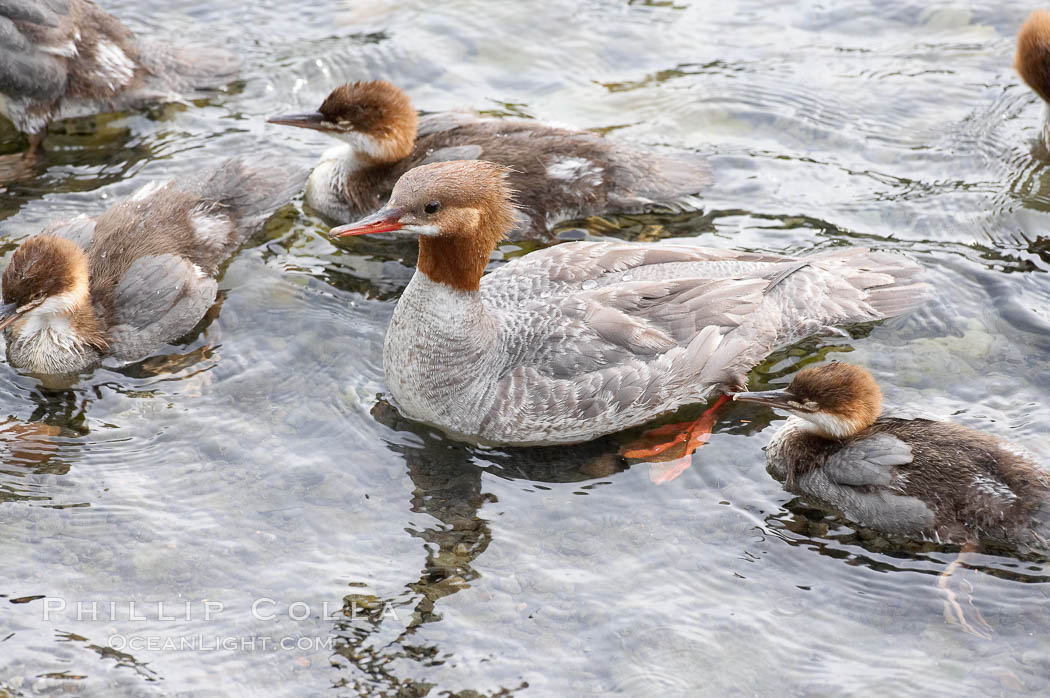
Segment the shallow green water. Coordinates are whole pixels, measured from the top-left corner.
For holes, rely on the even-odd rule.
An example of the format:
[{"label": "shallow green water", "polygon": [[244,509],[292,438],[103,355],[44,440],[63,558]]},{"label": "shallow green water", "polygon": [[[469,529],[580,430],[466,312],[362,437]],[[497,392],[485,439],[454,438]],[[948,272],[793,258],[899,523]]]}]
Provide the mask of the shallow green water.
[{"label": "shallow green water", "polygon": [[[414,247],[382,240],[327,241],[325,223],[295,206],[285,210],[227,267],[217,319],[170,357],[118,372],[102,370],[68,390],[52,391],[0,364],[0,450],[0,608],[0,687],[25,694],[192,695],[514,694],[519,695],[981,694],[1050,693],[1050,575],[1043,564],[986,554],[961,579],[995,633],[983,640],[945,623],[937,576],[955,556],[950,548],[901,544],[854,528],[788,494],[764,470],[762,448],[775,426],[767,412],[738,405],[724,412],[715,436],[676,482],[653,487],[644,464],[627,469],[604,458],[617,444],[516,452],[470,448],[399,418],[382,398],[381,337],[397,296],[410,277]],[[752,376],[752,386],[785,380],[803,363],[835,352],[873,368],[891,405],[928,410],[1003,436],[1050,463],[1050,275],[1050,157],[1035,145],[1041,106],[1011,71],[1013,36],[1030,7],[1016,2],[946,3],[579,2],[139,3],[123,0],[102,4],[143,34],[184,36],[234,47],[245,59],[243,82],[206,101],[56,125],[47,172],[0,195],[4,253],[54,218],[99,210],[150,179],[187,174],[224,155],[266,152],[291,164],[310,165],[329,144],[322,135],[267,126],[265,116],[315,105],[342,80],[385,76],[405,88],[421,110],[472,108],[608,132],[610,137],[709,152],[717,176],[703,212],[689,216],[586,222],[590,236],[696,237],[702,245],[801,253],[850,243],[906,251],[927,265],[937,296],[918,314],[781,351]],[[53,426],[54,451],[26,446],[15,421]],[[0,125],[0,152],[18,150],[18,138]]]}]

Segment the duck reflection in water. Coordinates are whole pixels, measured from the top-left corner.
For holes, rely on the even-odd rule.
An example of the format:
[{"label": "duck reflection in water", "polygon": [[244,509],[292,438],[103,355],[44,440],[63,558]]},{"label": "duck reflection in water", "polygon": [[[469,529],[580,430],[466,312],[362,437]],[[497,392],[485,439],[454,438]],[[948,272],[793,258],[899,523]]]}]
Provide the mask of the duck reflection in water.
[{"label": "duck reflection in water", "polygon": [[[384,599],[362,594],[350,594],[344,598],[344,619],[334,621],[333,636],[340,640],[335,651],[371,680],[401,695],[423,695],[425,686],[397,674],[397,661],[406,658],[422,662],[430,661],[438,651],[432,644],[413,644],[412,639],[417,627],[442,620],[438,601],[468,588],[481,576],[472,563],[488,549],[493,537],[488,522],[479,512],[486,504],[496,502],[495,496],[483,490],[483,474],[532,483],[568,483],[594,481],[627,469],[614,440],[608,438],[574,446],[481,450],[464,443],[451,441],[437,431],[401,416],[390,403],[380,399],[371,412],[376,420],[394,431],[412,434],[414,443],[388,442],[387,447],[403,457],[413,488],[411,512],[433,516],[437,524],[408,531],[423,542],[427,557],[418,579],[405,583],[406,592]],[[391,643],[373,644],[385,622],[404,623],[404,628]],[[398,621],[382,611],[389,606],[397,610]],[[360,622],[364,614],[368,622]]]}]

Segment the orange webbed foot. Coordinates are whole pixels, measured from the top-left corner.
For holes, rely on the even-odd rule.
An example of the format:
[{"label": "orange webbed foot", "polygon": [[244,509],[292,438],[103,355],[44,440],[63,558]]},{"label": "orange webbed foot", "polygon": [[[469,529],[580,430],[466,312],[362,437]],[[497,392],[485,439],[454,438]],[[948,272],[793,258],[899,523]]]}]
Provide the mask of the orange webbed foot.
[{"label": "orange webbed foot", "polygon": [[[693,452],[707,443],[710,438],[716,419],[716,411],[731,398],[727,395],[723,395],[694,422],[670,424],[660,426],[645,432],[635,441],[625,446],[621,451],[622,455],[627,458],[648,460],[658,456],[670,455],[673,459],[663,459],[650,465],[650,480],[656,484],[662,484],[674,479],[688,468],[691,463],[690,457]],[[657,440],[655,444],[650,442]]]}]

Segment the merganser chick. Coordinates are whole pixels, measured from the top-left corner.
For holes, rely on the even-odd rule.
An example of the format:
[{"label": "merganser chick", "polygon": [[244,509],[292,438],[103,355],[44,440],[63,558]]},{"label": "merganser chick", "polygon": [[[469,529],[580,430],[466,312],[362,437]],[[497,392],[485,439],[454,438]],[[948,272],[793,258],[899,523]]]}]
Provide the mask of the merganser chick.
[{"label": "merganser chick", "polygon": [[140,40],[126,27],[89,0],[48,0],[44,2],[13,0],[0,3],[0,112],[21,132],[29,135],[30,147],[23,157],[26,168],[37,158],[50,121],[111,111],[121,111],[160,101],[175,100],[197,89],[216,86],[233,75],[237,63],[232,53],[220,49],[188,48]]},{"label": "merganser chick", "polygon": [[383,205],[399,177],[411,168],[435,162],[457,160],[485,160],[511,167],[510,184],[518,193],[519,208],[509,237],[550,238],[550,230],[557,222],[603,213],[641,212],[658,205],[676,208],[696,206],[691,197],[711,183],[710,169],[705,159],[694,152],[663,152],[648,148],[614,142],[591,133],[555,128],[531,121],[480,119],[457,112],[418,117],[405,93],[387,81],[376,81],[346,83],[332,91],[316,112],[272,117],[269,122],[322,131],[345,142],[326,151],[307,183],[306,200],[311,207],[337,222],[347,223],[375,211]]},{"label": "merganser chick", "polygon": [[881,391],[870,373],[861,367],[843,363],[832,363],[798,372],[787,389],[734,394],[734,400],[767,405],[791,415],[766,448],[768,467],[789,491],[811,497],[835,508],[855,522],[877,530],[963,544],[993,539],[1008,543],[1029,545],[1050,553],[1050,475],[991,436],[952,423],[881,416]]},{"label": "merganser chick", "polygon": [[0,323],[8,343],[8,359],[13,366],[38,374],[71,374],[93,367],[106,356],[129,362],[143,358],[159,346],[190,332],[214,302],[220,265],[266,220],[272,211],[290,200],[305,181],[306,173],[229,158],[190,181],[151,182],[94,219],[82,216],[52,226],[22,243],[12,256],[2,276],[3,308]]},{"label": "merganser chick", "polygon": [[1043,114],[1042,135],[1043,141],[1050,149],[1050,12],[1043,10],[1034,10],[1022,26],[1018,34],[1014,67],[1024,81],[1043,101]]},{"label": "merganser chick", "polygon": [[640,424],[686,404],[699,402],[714,389],[743,389],[746,372],[777,345],[792,342],[834,324],[872,321],[909,311],[921,302],[926,285],[913,280],[920,266],[900,256],[847,247],[801,258],[681,245],[609,242],[568,242],[516,258],[483,277],[491,252],[515,222],[507,169],[491,162],[441,162],[413,169],[399,179],[386,206],[370,218],[331,230],[333,236],[398,231],[419,237],[418,267],[395,309],[385,340],[384,365],[389,390],[408,417],[439,427],[454,438],[517,446],[583,442]]}]

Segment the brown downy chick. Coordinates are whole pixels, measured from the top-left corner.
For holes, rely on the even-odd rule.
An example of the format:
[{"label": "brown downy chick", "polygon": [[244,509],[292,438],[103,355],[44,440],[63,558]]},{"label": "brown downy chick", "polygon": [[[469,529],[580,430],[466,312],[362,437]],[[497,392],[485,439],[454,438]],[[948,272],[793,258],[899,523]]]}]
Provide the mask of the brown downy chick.
[{"label": "brown downy chick", "polygon": [[321,131],[344,142],[326,151],[307,184],[306,201],[312,208],[340,223],[350,222],[377,210],[385,203],[399,177],[412,168],[437,162],[460,160],[483,160],[509,167],[509,185],[518,192],[519,214],[508,235],[512,238],[548,238],[557,222],[594,215],[639,212],[655,207],[692,208],[697,205],[694,195],[711,183],[710,170],[704,158],[689,151],[665,151],[619,143],[590,133],[550,127],[533,121],[481,119],[460,113],[435,114],[418,118],[406,94],[387,81],[352,82],[334,89],[316,112],[272,117],[269,122]]},{"label": "brown downy chick", "polygon": [[888,532],[916,535],[946,542],[965,543],[989,539],[1050,551],[1046,546],[1050,528],[1050,475],[994,437],[952,423],[881,416],[881,392],[868,370],[846,363],[833,363],[800,371],[787,389],[736,393],[735,400],[766,405],[792,415],[767,446],[767,462],[774,475],[786,481],[789,490],[826,502],[860,524]]},{"label": "brown downy chick", "polygon": [[65,375],[89,369],[109,355],[121,361],[136,361],[192,330],[215,300],[220,266],[275,209],[288,201],[301,186],[306,174],[256,162],[228,158],[189,181],[151,182],[94,219],[78,217],[26,240],[13,255],[2,277],[3,306],[0,324],[7,338],[9,362],[15,366],[36,374]]}]

